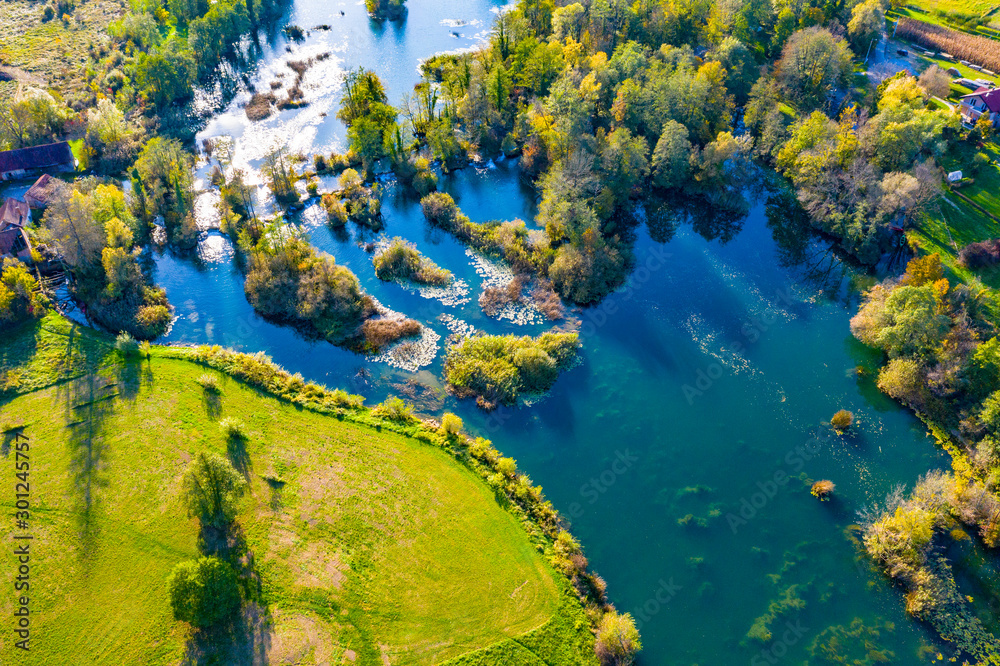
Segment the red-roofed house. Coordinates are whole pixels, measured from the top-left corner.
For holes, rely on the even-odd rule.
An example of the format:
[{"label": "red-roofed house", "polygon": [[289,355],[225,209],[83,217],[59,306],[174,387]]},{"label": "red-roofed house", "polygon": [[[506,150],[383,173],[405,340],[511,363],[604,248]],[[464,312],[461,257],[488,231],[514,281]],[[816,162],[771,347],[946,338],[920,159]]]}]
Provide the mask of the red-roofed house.
[{"label": "red-roofed house", "polygon": [[14,199],[8,198],[0,209],[0,259],[12,257],[24,260],[30,259],[31,251],[31,245],[24,227],[31,222],[30,208],[25,202]]},{"label": "red-roofed house", "polygon": [[970,124],[977,122],[980,116],[985,113],[996,126],[1000,126],[1000,89],[992,89],[981,87],[974,92],[961,97],[960,110],[963,121]]},{"label": "red-roofed house", "polygon": [[58,195],[59,191],[68,187],[64,182],[47,174],[43,174],[27,191],[24,196],[24,201],[33,209],[43,210],[51,204],[54,198]]}]

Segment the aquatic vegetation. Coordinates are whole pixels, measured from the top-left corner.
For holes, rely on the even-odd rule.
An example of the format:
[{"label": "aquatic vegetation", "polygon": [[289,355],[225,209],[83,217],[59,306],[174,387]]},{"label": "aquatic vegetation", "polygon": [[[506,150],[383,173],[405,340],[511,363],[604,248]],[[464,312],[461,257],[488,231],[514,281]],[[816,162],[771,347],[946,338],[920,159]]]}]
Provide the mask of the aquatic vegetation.
[{"label": "aquatic vegetation", "polygon": [[835,431],[842,434],[844,432],[854,423],[854,416],[852,412],[842,409],[835,413],[831,419],[831,425]]},{"label": "aquatic vegetation", "polygon": [[814,483],[811,488],[811,494],[822,501],[826,501],[834,491],[836,486],[832,481],[826,480],[819,480]]},{"label": "aquatic vegetation", "polygon": [[397,237],[380,247],[372,259],[377,277],[382,280],[393,280],[410,281],[420,284],[442,286],[449,284],[453,279],[450,272],[441,268],[425,257],[412,245]]},{"label": "aquatic vegetation", "polygon": [[749,640],[767,644],[772,638],[771,625],[780,617],[802,610],[806,607],[806,603],[799,595],[800,585],[793,584],[784,589],[779,597],[769,603],[767,613],[757,618],[746,635]]},{"label": "aquatic vegetation", "polygon": [[576,358],[580,344],[578,335],[573,333],[545,333],[538,337],[494,336],[483,335],[466,338],[448,349],[445,364],[445,377],[450,389],[459,397],[476,397],[479,405],[488,409],[500,404],[512,405],[522,393],[541,393],[549,389],[556,379],[560,371],[568,368]]},{"label": "aquatic vegetation", "polygon": [[848,625],[839,625],[827,627],[813,639],[808,647],[809,654],[823,663],[838,664],[850,664],[860,666],[871,666],[882,663],[892,663],[895,659],[895,653],[877,643],[883,632],[892,633],[895,628],[893,624],[876,619],[873,624],[867,625],[860,618],[856,618]]},{"label": "aquatic vegetation", "polygon": [[[338,193],[345,208],[348,219],[356,223],[374,230],[382,228],[381,197],[379,185],[377,183],[367,188],[356,170],[348,168],[342,173],[339,180],[340,189]],[[328,213],[332,209],[328,208]]]}]

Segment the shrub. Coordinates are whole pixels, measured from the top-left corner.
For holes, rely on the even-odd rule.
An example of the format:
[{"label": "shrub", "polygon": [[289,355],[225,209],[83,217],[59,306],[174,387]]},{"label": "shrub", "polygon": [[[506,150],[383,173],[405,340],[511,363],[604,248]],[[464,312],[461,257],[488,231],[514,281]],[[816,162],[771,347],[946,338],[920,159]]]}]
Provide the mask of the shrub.
[{"label": "shrub", "polygon": [[397,397],[393,396],[388,398],[383,402],[376,406],[372,411],[372,415],[392,421],[400,423],[409,423],[416,420],[413,411],[414,407]]},{"label": "shrub", "polygon": [[824,502],[835,489],[835,485],[832,481],[826,480],[819,480],[814,483],[811,488],[811,494],[819,499]]},{"label": "shrub", "polygon": [[115,345],[115,349],[125,357],[127,358],[137,356],[139,352],[139,344],[128,332],[122,332],[116,338]]},{"label": "shrub", "polygon": [[189,515],[197,517],[203,525],[223,530],[234,519],[237,512],[237,503],[246,487],[246,481],[233,467],[228,460],[216,454],[201,452],[191,464],[184,478],[183,487]]},{"label": "shrub", "polygon": [[570,333],[545,333],[537,338],[514,336],[480,336],[469,338],[449,348],[445,362],[445,377],[450,389],[459,397],[478,397],[481,406],[488,407],[495,404],[513,404],[521,392],[537,393],[547,391],[554,382],[560,370],[568,368],[576,356],[579,346],[579,335]]},{"label": "shrub", "polygon": [[641,649],[641,640],[633,618],[629,613],[620,614],[612,608],[604,614],[599,622],[595,646],[595,653],[603,666],[624,666],[633,663],[635,654]]},{"label": "shrub", "polygon": [[3,261],[0,277],[0,328],[17,324],[30,317],[39,317],[44,314],[48,301],[38,290],[36,281],[25,265],[16,259],[8,258]]},{"label": "shrub", "polygon": [[174,618],[188,623],[195,627],[206,628],[219,624],[233,615],[242,604],[242,593],[237,576],[230,564],[215,557],[203,557],[196,560],[179,563],[172,571],[167,582]]},{"label": "shrub", "polygon": [[967,268],[974,269],[992,266],[1000,262],[1000,239],[991,239],[982,241],[971,243],[962,248],[958,256],[959,263]]},{"label": "shrub", "polygon": [[461,418],[454,414],[449,412],[443,414],[441,421],[441,429],[442,433],[449,437],[455,437],[459,435],[463,427],[463,422]]},{"label": "shrub", "polygon": [[[220,421],[219,425],[222,432],[228,440],[243,440],[247,439],[247,430],[245,425],[240,419],[232,417],[226,417]],[[203,384],[201,385],[208,390],[216,390],[215,377],[210,375],[203,375],[198,380],[201,384],[203,379],[210,378],[212,381],[212,389],[210,389]]]},{"label": "shrub", "polygon": [[348,219],[347,211],[337,195],[330,193],[322,195],[321,202],[323,207],[326,211],[328,216],[328,221],[334,226],[344,226]]},{"label": "shrub", "polygon": [[839,433],[846,431],[852,424],[854,420],[853,413],[847,410],[842,409],[837,411],[831,419],[831,426]]},{"label": "shrub", "polygon": [[[196,379],[198,384],[202,387],[205,392],[212,393],[219,393],[218,377],[215,374],[205,373]],[[233,419],[226,419],[223,421],[236,421]]]},{"label": "shrub", "polygon": [[149,341],[145,340],[140,343],[139,347],[140,355],[148,359],[151,357],[152,350],[152,346]]},{"label": "shrub", "polygon": [[359,344],[353,345],[358,351],[369,353],[378,353],[398,340],[419,335],[422,329],[419,323],[412,319],[381,318],[367,320],[361,325]]},{"label": "shrub", "polygon": [[422,212],[427,220],[433,225],[449,230],[454,229],[459,213],[458,208],[450,194],[437,192],[427,195],[421,199]]},{"label": "shrub", "polygon": [[377,277],[381,280],[401,280],[430,285],[445,285],[451,282],[452,277],[450,272],[439,267],[433,262],[420,254],[418,250],[398,237],[392,240],[389,245],[385,247],[375,254],[372,259]]}]

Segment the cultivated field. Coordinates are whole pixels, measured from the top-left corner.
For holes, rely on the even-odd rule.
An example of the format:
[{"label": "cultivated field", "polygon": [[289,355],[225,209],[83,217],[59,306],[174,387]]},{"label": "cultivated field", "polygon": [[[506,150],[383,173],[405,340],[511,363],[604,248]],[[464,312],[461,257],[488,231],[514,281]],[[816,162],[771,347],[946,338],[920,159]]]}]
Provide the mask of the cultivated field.
[{"label": "cultivated field", "polygon": [[895,37],[913,42],[927,48],[950,54],[958,59],[967,61],[987,68],[995,72],[1000,72],[1000,41],[980,36],[972,35],[943,27],[908,18],[904,18],[899,21]]},{"label": "cultivated field", "polygon": [[[492,664],[593,663],[593,642],[579,606],[512,515],[501,508],[487,484],[438,446],[315,413],[261,393],[219,373],[220,394],[212,398],[195,381],[207,368],[153,352],[152,358],[123,362],[106,339],[51,315],[0,342],[0,382],[25,390],[69,377],[67,381],[0,402],[0,414],[7,430],[0,466],[5,470],[0,503],[8,514],[13,508],[12,424],[23,424],[31,443],[33,641],[30,661],[20,660],[7,639],[0,644],[2,663],[71,664],[290,663],[433,664],[457,657],[461,663]],[[228,456],[251,482],[237,519],[262,585],[266,608],[249,607],[234,632],[220,638],[216,662],[185,624],[173,621],[165,581],[174,564],[198,556],[198,523],[183,510],[180,481],[192,457],[206,449]],[[226,416],[242,419],[250,433],[244,445],[227,445],[217,422]],[[11,590],[15,564],[9,547],[0,558],[0,586]],[[12,594],[0,596],[0,614],[11,618]],[[12,543],[12,525],[2,531],[6,543]]]}]

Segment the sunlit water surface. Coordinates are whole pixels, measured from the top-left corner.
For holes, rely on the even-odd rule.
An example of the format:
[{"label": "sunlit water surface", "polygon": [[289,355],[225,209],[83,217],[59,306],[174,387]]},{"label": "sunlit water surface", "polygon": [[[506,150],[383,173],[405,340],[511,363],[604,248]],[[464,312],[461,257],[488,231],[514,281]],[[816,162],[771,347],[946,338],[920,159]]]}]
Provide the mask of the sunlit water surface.
[{"label": "sunlit water surface", "polygon": [[[800,261],[783,261],[790,252],[775,242],[773,230],[801,239],[801,231],[768,224],[762,205],[755,206],[728,243],[707,240],[682,223],[668,242],[655,242],[643,226],[636,230],[636,271],[628,284],[598,307],[575,312],[583,338],[582,363],[562,376],[548,396],[528,406],[487,414],[445,395],[440,375],[446,339],[476,332],[534,334],[548,329],[536,312],[523,308],[500,320],[485,317],[477,303],[484,284],[502,284],[510,273],[425,224],[417,202],[387,182],[385,235],[403,237],[458,278],[455,288],[424,291],[377,280],[363,245],[380,239],[349,224],[346,232],[331,232],[315,202],[295,218],[313,244],[356,273],[367,291],[386,307],[419,320],[428,330],[405,350],[370,360],[261,320],[248,305],[229,241],[216,231],[205,231],[196,254],[155,254],[155,277],[176,309],[177,319],[165,342],[219,344],[247,351],[265,350],[279,364],[307,378],[362,394],[372,404],[391,394],[407,395],[426,413],[457,412],[470,430],[487,436],[540,484],[585,546],[592,567],[607,580],[612,602],[639,618],[644,644],[641,664],[824,663],[822,646],[836,638],[849,659],[866,659],[864,644],[891,651],[893,663],[917,663],[932,637],[903,614],[900,594],[870,570],[850,538],[856,510],[946,461],[916,419],[875,390],[870,371],[874,359],[850,337],[848,323],[852,307],[845,270],[818,240],[809,241]],[[343,69],[359,65],[372,68],[386,81],[391,101],[398,102],[417,79],[418,60],[439,51],[471,47],[487,33],[499,3],[411,0],[405,23],[379,25],[366,19],[362,3],[298,1],[288,20],[305,28],[327,23],[331,31],[312,31],[301,45],[275,40],[254,72],[254,84],[261,89],[291,60],[331,52],[333,57],[315,65],[304,77],[308,106],[250,124],[239,105],[250,96],[244,92],[210,120],[198,138],[231,136],[233,161],[257,180],[262,157],[277,144],[307,154],[344,149],[345,127],[335,118]],[[534,218],[534,193],[519,183],[515,164],[500,161],[456,172],[441,182],[473,220]],[[843,407],[858,418],[852,438],[833,437],[820,424]],[[771,642],[764,645],[746,636],[772,603]],[[810,482],[830,478],[837,485],[833,501],[821,503],[809,494]],[[199,221],[209,229],[214,216],[210,192],[199,203]],[[865,627],[853,637],[843,634],[856,617]],[[269,210],[265,189],[259,189],[258,207]]]}]

